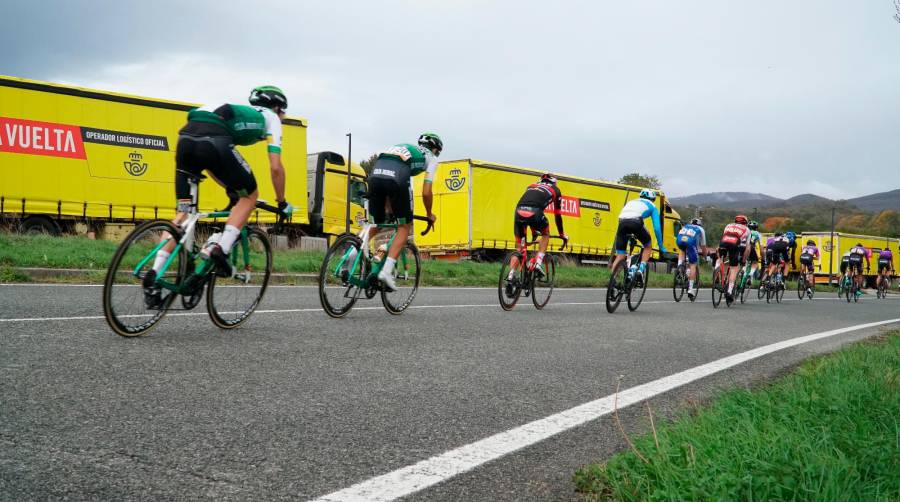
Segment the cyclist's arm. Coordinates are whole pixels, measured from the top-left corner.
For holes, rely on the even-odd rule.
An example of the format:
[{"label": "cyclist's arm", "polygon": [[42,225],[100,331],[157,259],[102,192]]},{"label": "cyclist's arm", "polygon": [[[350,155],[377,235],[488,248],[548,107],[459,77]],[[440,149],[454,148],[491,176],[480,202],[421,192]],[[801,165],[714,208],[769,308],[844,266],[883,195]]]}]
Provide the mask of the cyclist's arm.
[{"label": "cyclist's arm", "polygon": [[423,204],[426,211],[426,215],[433,220],[436,218],[432,212],[433,202],[433,190],[432,192],[433,181],[438,163],[435,157],[431,155],[426,155],[426,165],[425,178],[423,182],[422,195]]},{"label": "cyclist's arm", "polygon": [[656,236],[660,252],[665,251],[664,243],[662,233],[662,228],[660,220],[660,215],[658,210],[656,206],[651,203],[646,204],[651,208],[651,215],[652,221],[654,228],[654,232]]},{"label": "cyclist's arm", "polygon": [[282,126],[281,121],[275,113],[270,110],[266,109],[262,111],[265,120],[267,149],[269,160],[271,178],[276,197],[276,202],[281,202],[285,201],[285,170],[281,159],[282,149]]},{"label": "cyclist's arm", "polygon": [[268,155],[269,159],[271,179],[276,196],[276,201],[281,202],[285,200],[285,181],[286,179],[284,167],[281,160],[281,153],[276,153],[270,152]]},{"label": "cyclist's arm", "polygon": [[553,202],[555,209],[556,207],[555,221],[559,236],[566,235],[563,228],[562,211],[562,197],[561,192],[558,187],[554,187],[554,198]]}]

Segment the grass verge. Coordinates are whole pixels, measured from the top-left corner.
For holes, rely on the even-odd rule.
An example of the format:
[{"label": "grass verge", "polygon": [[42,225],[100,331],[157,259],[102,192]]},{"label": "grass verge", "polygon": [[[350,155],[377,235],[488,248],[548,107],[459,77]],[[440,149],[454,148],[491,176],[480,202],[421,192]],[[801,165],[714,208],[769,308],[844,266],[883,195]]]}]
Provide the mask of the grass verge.
[{"label": "grass verge", "polygon": [[712,405],[692,415],[685,415],[634,441],[634,450],[618,454],[605,463],[585,466],[574,474],[575,489],[587,499],[650,500],[900,500],[900,330],[874,341],[857,344],[831,355],[808,361],[791,374],[757,391],[733,390],[716,399]]}]

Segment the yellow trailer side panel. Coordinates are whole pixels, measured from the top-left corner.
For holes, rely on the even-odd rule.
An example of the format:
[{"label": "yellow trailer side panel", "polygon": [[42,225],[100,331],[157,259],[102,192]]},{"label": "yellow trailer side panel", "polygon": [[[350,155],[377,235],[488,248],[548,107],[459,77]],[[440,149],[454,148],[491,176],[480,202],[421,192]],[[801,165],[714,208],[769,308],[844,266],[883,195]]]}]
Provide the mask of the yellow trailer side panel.
[{"label": "yellow trailer side panel", "polygon": [[[439,163],[432,187],[434,199],[433,211],[438,218],[434,230],[425,236],[415,235],[417,246],[432,251],[469,250],[470,246],[469,232],[470,226],[469,196],[472,183],[469,161],[451,161]],[[426,215],[421,196],[424,176],[414,177],[414,214]],[[422,222],[416,222],[416,227],[420,232],[424,227]]]},{"label": "yellow trailer side panel", "polygon": [[[347,181],[347,170],[345,166],[326,162],[325,166],[323,198],[322,231],[328,235],[339,235],[345,232],[345,228]],[[361,228],[361,223],[365,221],[366,215],[362,200],[358,194],[351,193],[350,213],[351,217],[351,232],[358,232]],[[352,181],[351,192],[365,189],[365,172],[358,163],[352,163]]]},{"label": "yellow trailer side panel", "polygon": [[[24,198],[26,213],[43,213],[102,218],[171,218],[174,214],[174,156],[179,130],[186,122],[186,112],[193,104],[151,99],[0,76],[0,191],[6,212],[21,212]],[[284,126],[284,162],[287,172],[287,199],[297,206],[293,222],[306,223],[306,177],[301,174],[306,152],[306,125],[292,118]],[[253,169],[259,186],[261,199],[275,201],[274,190],[271,186],[266,148],[264,143],[239,149]],[[201,185],[201,210],[225,207],[227,200],[222,189],[210,180]],[[274,221],[270,213],[261,212],[258,221]]]}]

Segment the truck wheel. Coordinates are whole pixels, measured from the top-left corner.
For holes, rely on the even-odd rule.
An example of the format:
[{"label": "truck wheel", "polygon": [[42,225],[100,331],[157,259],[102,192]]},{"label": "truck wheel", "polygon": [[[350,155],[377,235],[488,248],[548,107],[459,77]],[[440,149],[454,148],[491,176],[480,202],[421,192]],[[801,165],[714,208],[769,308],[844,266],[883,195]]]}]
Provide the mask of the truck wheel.
[{"label": "truck wheel", "polygon": [[58,236],[61,232],[59,225],[52,219],[46,216],[28,216],[20,225],[20,233],[28,235],[45,235]]}]

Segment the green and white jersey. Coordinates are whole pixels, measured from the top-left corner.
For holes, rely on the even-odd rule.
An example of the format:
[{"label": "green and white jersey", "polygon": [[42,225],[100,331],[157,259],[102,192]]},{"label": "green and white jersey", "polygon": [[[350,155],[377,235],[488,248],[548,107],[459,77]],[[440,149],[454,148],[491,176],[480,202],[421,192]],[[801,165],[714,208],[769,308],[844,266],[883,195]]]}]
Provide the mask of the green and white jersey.
[{"label": "green and white jersey", "polygon": [[282,130],[282,123],[276,114],[268,108],[229,104],[214,108],[208,105],[190,111],[188,115],[189,121],[213,123],[219,125],[228,131],[237,145],[251,145],[263,140],[268,141],[268,152],[281,154]]},{"label": "green and white jersey", "polygon": [[761,234],[757,231],[751,230],[750,235],[750,245],[752,246],[757,243],[760,242],[761,238]]},{"label": "green and white jersey", "polygon": [[431,183],[434,177],[438,163],[436,158],[432,152],[426,148],[421,146],[403,143],[395,145],[381,152],[379,156],[393,157],[405,163],[409,166],[411,176],[415,176],[425,171],[425,181]]}]

